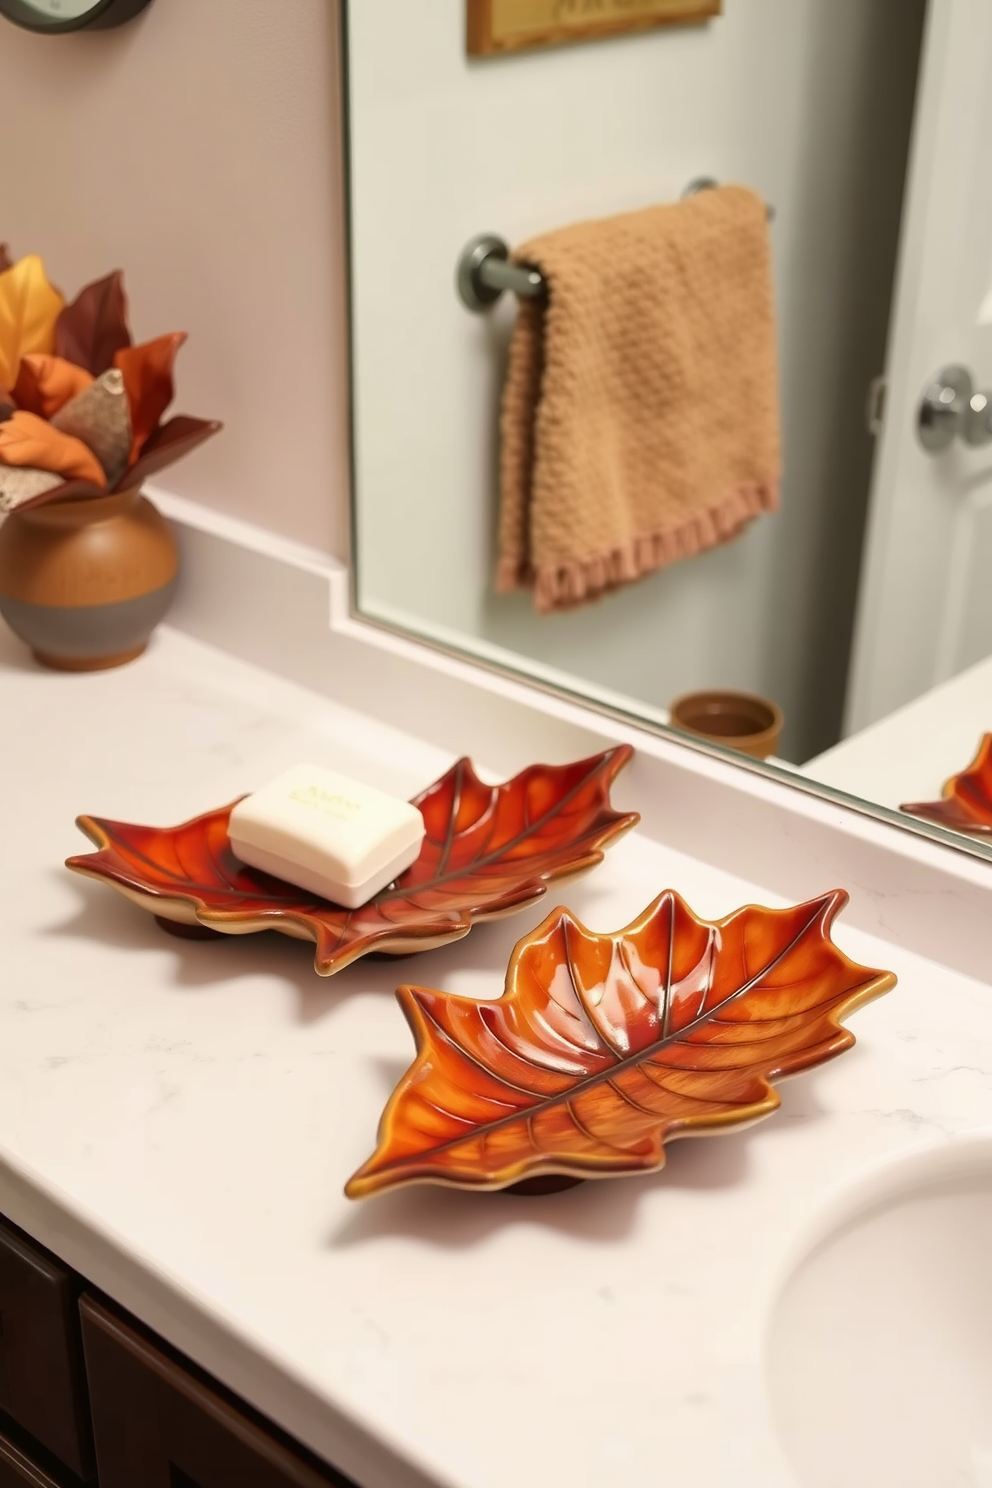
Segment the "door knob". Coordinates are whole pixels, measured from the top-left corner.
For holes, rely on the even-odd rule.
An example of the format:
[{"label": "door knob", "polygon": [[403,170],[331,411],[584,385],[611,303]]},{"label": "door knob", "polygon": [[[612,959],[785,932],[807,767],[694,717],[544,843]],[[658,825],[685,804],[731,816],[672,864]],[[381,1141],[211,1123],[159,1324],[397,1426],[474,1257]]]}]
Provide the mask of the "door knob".
[{"label": "door knob", "polygon": [[992,394],[980,391],[972,394],[965,411],[962,435],[966,442],[973,446],[980,446],[992,441]]},{"label": "door knob", "polygon": [[966,368],[957,365],[943,368],[924,391],[917,414],[917,433],[923,448],[932,454],[947,449],[957,435],[969,446],[977,447],[992,442],[992,392],[975,391],[972,377]]}]

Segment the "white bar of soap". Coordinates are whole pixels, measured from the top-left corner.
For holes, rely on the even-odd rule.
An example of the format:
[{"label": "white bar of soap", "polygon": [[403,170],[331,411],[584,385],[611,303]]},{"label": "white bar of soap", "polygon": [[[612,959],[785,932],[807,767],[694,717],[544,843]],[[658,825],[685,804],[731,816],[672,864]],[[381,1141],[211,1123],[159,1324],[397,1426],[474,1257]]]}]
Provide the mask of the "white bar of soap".
[{"label": "white bar of soap", "polygon": [[405,801],[343,775],[314,766],[298,764],[234,806],[228,828],[232,850],[245,863],[348,908],[358,908],[414,862],[419,855],[426,829],[420,810]]}]

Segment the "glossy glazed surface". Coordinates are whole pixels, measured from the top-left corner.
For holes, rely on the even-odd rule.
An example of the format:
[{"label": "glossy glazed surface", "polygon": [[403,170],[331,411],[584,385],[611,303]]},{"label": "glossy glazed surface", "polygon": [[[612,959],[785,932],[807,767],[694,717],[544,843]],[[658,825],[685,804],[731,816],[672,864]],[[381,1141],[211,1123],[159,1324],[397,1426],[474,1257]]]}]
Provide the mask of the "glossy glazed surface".
[{"label": "glossy glazed surface", "polygon": [[702,921],[673,890],[661,894],[638,919],[617,934],[593,935],[565,909],[556,910],[512,952],[503,996],[493,1003],[405,985],[396,993],[416,1039],[417,1057],[385,1108],[376,1153],[351,1179],[345,1191],[355,1199],[417,1181],[493,1189],[546,1173],[589,1179],[656,1170],[665,1164],[665,1140],[748,1124],[774,1111],[781,1102],[770,1081],[822,1063],[856,1042],[840,1020],[896,983],[893,974],[853,963],[830,939],[831,924],[849,896],[840,889],[810,903],[779,910],[750,905],[717,922]]},{"label": "glossy glazed surface", "polygon": [[992,837],[992,733],[986,733],[981,740],[977,754],[967,769],[953,776],[944,783],[942,800],[904,804],[899,808],[905,812],[953,830],[975,836]]},{"label": "glossy glazed surface", "polygon": [[[347,706],[352,665],[400,719],[406,701],[375,645],[319,655],[319,674],[333,701],[166,627],[135,666],[75,681],[24,666],[20,647],[0,624],[0,689],[10,717],[0,784],[7,838],[19,848],[0,859],[3,974],[0,978],[0,1209],[208,1374],[367,1488],[798,1488],[771,1423],[763,1365],[769,1296],[796,1255],[793,1239],[864,1166],[939,1142],[946,1147],[988,1118],[992,1077],[992,1001],[986,981],[947,970],[912,941],[912,924],[936,925],[951,952],[970,939],[987,974],[987,919],[966,885],[992,896],[987,864],[931,850],[948,871],[929,879],[865,852],[858,817],[847,816],[843,873],[829,839],[803,829],[809,799],[648,734],[612,796],[635,779],[645,821],[615,844],[595,872],[559,887],[522,917],[496,921],[406,967],[365,957],[329,980],[314,976],[310,952],[277,934],[201,944],[164,937],[119,894],[59,867],[68,854],[89,849],[72,824],[81,806],[121,820],[176,822],[243,792],[295,760],[313,758],[408,798],[454,763],[442,747]],[[785,906],[847,884],[853,896],[831,934],[854,961],[897,971],[900,986],[850,1019],[857,1048],[778,1088],[783,1105],[774,1118],[720,1140],[671,1142],[665,1170],[626,1182],[588,1182],[542,1199],[416,1185],[361,1205],[344,1197],[343,1181],[368,1158],[385,1101],[413,1058],[413,1040],[391,994],[401,980],[497,1000],[514,944],[558,904],[598,931],[625,927],[669,883],[712,921],[749,902]],[[588,742],[595,721],[533,741],[521,712],[478,712],[471,684],[441,713],[427,673],[403,658],[403,667],[442,727],[499,781],[532,759],[576,760],[613,742]],[[265,595],[252,568],[260,622],[289,656],[276,611],[306,584]],[[698,771],[721,809],[707,813],[691,785]],[[749,791],[761,789],[768,807],[748,813]],[[680,846],[691,825],[699,855]],[[755,874],[734,872],[749,852]]]},{"label": "glossy glazed surface", "polygon": [[426,836],[419,858],[396,882],[359,909],[349,911],[240,863],[231,850],[227,830],[230,805],[174,828],[154,828],[84,816],[77,821],[100,851],[67,859],[69,869],[107,882],[159,916],[237,934],[272,929],[316,942],[315,966],[320,975],[331,975],[371,950],[398,953],[428,949],[466,935],[475,920],[508,914],[540,899],[550,881],[591,868],[603,859],[603,848],[638,822],[637,813],[617,814],[609,804],[609,787],[634,750],[623,744],[599,755],[563,766],[533,765],[503,784],[491,786],[481,781],[465,758],[413,800],[425,818]]}]

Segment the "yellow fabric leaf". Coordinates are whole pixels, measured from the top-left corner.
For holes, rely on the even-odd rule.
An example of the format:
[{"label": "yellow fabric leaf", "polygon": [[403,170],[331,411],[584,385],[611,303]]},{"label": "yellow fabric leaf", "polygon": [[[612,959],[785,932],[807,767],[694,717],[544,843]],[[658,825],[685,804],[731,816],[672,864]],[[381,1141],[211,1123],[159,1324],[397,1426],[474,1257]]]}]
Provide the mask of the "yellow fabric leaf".
[{"label": "yellow fabric leaf", "polygon": [[32,353],[53,353],[56,323],[64,305],[63,297],[49,284],[41,258],[36,255],[28,255],[0,274],[0,383],[11,388],[16,380],[21,358]]}]

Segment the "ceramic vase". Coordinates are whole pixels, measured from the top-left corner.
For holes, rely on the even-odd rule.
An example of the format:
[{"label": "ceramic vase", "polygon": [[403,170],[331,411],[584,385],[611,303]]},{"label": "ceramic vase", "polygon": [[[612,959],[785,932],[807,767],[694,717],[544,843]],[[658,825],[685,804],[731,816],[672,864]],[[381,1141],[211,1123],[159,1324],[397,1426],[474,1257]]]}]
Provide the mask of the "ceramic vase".
[{"label": "ceramic vase", "polygon": [[761,760],[774,755],[778,747],[784,723],[782,711],[772,700],[753,694],[735,691],[703,691],[680,696],[670,706],[670,720],[675,727]]},{"label": "ceramic vase", "polygon": [[173,535],[165,519],[138,488],[83,500],[52,501],[35,508],[10,514],[0,525],[0,612],[16,635],[28,644],[39,663],[62,670],[81,671],[105,669],[124,664],[142,654],[153,631],[168,610],[176,584],[178,557]]}]

